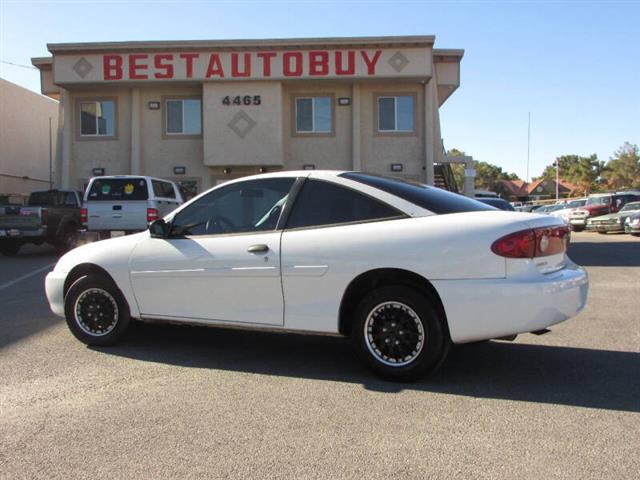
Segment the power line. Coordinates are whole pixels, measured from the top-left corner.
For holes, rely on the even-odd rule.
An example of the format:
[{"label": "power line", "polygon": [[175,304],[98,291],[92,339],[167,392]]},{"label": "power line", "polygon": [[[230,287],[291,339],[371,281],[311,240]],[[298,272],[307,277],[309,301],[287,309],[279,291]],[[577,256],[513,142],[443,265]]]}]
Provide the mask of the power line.
[{"label": "power line", "polygon": [[29,65],[20,64],[7,61],[3,60],[0,60],[0,63],[23,68],[37,70],[37,68],[33,66]]}]

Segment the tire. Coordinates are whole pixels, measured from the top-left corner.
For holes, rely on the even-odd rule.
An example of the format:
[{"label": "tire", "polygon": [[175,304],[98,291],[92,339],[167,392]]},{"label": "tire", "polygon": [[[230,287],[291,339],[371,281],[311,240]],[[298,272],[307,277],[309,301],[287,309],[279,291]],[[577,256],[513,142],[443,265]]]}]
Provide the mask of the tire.
[{"label": "tire", "polygon": [[640,237],[640,233],[631,233],[630,235],[637,237]]},{"label": "tire", "polygon": [[70,250],[76,247],[79,237],[77,228],[73,225],[66,225],[62,230],[58,236],[55,241],[55,246],[59,253],[65,253]]},{"label": "tire", "polygon": [[597,233],[602,235],[606,235],[608,233],[605,231],[598,231]]},{"label": "tire", "polygon": [[5,256],[16,256],[21,248],[22,244],[19,242],[8,240],[10,241],[6,241],[0,242],[0,252]]},{"label": "tire", "polygon": [[[90,346],[104,346],[116,344],[125,334],[131,322],[129,307],[123,295],[111,280],[101,275],[92,274],[79,279],[71,286],[65,298],[65,315],[68,327],[77,339]],[[107,315],[107,320],[96,319],[96,315]]]},{"label": "tire", "polygon": [[[390,286],[374,290],[361,301],[356,310],[351,337],[356,353],[368,368],[382,378],[397,381],[413,381],[432,373],[443,363],[449,350],[450,340],[444,326],[444,320],[428,298],[422,294],[408,287]],[[375,339],[376,331],[379,338]]]},{"label": "tire", "polygon": [[100,231],[98,234],[99,240],[111,239],[111,232],[109,231]]}]

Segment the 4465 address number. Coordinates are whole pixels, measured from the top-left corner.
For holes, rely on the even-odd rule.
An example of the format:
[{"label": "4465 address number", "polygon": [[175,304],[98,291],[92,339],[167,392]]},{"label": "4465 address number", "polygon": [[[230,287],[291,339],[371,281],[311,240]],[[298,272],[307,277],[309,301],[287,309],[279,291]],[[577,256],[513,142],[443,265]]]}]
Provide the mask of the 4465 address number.
[{"label": "4465 address number", "polygon": [[222,100],[222,104],[227,106],[238,105],[261,105],[261,96],[259,95],[249,96],[251,95],[246,95],[242,96],[238,95],[239,96],[225,96]]}]

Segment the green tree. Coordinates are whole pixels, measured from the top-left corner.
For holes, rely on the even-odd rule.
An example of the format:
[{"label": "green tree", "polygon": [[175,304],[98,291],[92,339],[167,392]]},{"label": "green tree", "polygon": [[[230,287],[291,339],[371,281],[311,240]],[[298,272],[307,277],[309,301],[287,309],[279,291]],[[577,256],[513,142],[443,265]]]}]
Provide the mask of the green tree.
[{"label": "green tree", "polygon": [[[490,190],[500,194],[502,196],[508,196],[508,191],[501,182],[501,180],[517,180],[520,178],[514,173],[510,173],[503,171],[501,167],[482,161],[474,161],[476,173],[475,182],[475,189]],[[464,172],[465,166],[462,164],[452,164],[452,168],[455,180],[459,188],[464,184]],[[447,156],[455,157],[458,156],[466,156],[465,152],[459,150],[455,148],[447,151]]]},{"label": "green tree", "polygon": [[617,190],[628,189],[636,189],[640,188],[640,152],[637,145],[625,142],[623,146],[618,149],[607,163],[603,173],[603,176],[609,188]]},{"label": "green tree", "polygon": [[[605,162],[598,160],[596,153],[588,157],[576,155],[564,155],[556,158],[559,165],[559,177],[572,183],[577,186],[578,193],[587,195],[597,189],[598,185],[597,181],[602,174]],[[555,181],[556,177],[556,162],[546,167],[542,176],[547,180]]]}]

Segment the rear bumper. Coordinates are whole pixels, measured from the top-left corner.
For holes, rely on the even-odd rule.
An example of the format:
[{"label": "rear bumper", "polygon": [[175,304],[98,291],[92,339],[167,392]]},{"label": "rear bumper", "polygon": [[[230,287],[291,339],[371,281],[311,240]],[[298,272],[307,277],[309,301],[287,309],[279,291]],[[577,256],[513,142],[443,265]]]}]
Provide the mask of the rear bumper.
[{"label": "rear bumper", "polygon": [[64,309],[64,284],[67,274],[54,271],[52,271],[45,277],[45,288],[46,296],[50,306],[50,308],[54,314],[63,317],[65,316]]},{"label": "rear bumper", "polygon": [[10,229],[0,228],[0,240],[27,240],[41,238],[47,236],[47,230],[43,228],[35,229]]},{"label": "rear bumper", "polygon": [[540,274],[530,278],[479,280],[451,280],[434,282],[434,286],[441,297],[447,317],[451,338],[454,343],[463,343],[540,330],[568,319],[580,312],[586,304],[588,289],[588,277],[586,271],[567,259],[568,266],[559,271],[548,274]]}]

